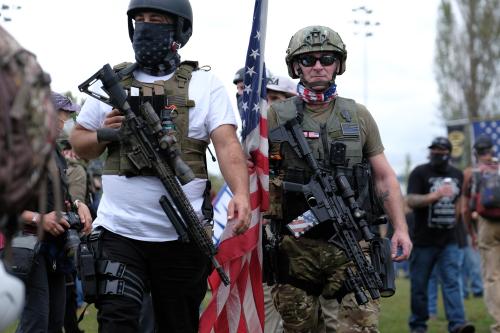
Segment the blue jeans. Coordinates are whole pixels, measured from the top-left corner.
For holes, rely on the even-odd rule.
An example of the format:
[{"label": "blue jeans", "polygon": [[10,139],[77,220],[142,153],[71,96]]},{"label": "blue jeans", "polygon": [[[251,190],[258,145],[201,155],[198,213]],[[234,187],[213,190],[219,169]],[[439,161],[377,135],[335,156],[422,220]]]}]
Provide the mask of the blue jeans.
[{"label": "blue jeans", "polygon": [[437,269],[435,265],[431,273],[428,286],[428,311],[430,316],[436,316],[437,314],[437,308],[438,294],[439,284],[441,284],[439,277],[438,279]]},{"label": "blue jeans", "polygon": [[427,329],[426,321],[429,319],[428,304],[428,287],[432,269],[436,266],[438,276],[441,278],[445,311],[448,322],[448,330],[451,332],[466,322],[462,295],[461,292],[461,279],[460,264],[462,260],[463,252],[458,248],[457,244],[449,244],[443,248],[430,246],[426,247],[415,246],[412,251],[410,258],[411,300],[411,315],[409,321],[409,325],[411,329]]},{"label": "blue jeans", "polygon": [[82,306],[84,302],[82,286],[81,281],[78,277],[76,277],[75,282],[77,297],[76,299],[77,303],[77,308],[83,307]]},{"label": "blue jeans", "polygon": [[[479,250],[475,249],[471,246],[464,247],[464,260],[462,272],[463,282],[463,298],[467,297],[471,293],[474,295],[481,295],[483,292],[483,283],[481,273],[480,261],[480,257]],[[470,239],[470,235],[468,238]]]},{"label": "blue jeans", "polygon": [[[405,260],[401,262],[394,262],[394,268],[396,275],[396,277],[399,277],[400,270],[402,270],[404,279],[405,278],[409,278],[409,264],[408,260]],[[398,248],[398,252],[397,254],[398,256],[402,254],[402,249]]]}]

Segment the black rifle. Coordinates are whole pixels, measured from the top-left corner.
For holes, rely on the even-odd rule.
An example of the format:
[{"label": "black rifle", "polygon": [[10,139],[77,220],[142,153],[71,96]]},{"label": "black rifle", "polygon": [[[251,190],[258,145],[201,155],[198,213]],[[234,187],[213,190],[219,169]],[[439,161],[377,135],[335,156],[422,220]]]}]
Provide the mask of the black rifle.
[{"label": "black rifle", "polygon": [[380,290],[383,286],[379,275],[365,257],[359,244],[357,236],[360,232],[364,240],[369,241],[374,240],[374,235],[370,230],[365,218],[364,211],[360,209],[355,200],[353,192],[346,177],[342,172],[338,172],[334,180],[330,170],[323,170],[314,157],[297,119],[291,119],[284,124],[270,131],[269,139],[274,142],[287,142],[298,156],[306,162],[313,174],[308,184],[300,184],[283,181],[283,190],[303,193],[307,203],[319,223],[328,222],[332,223],[334,234],[328,241],[343,250],[349,260],[353,262],[356,269],[348,268],[346,272],[346,278],[344,285],[345,292],[354,292],[357,303],[362,304],[368,303],[368,299],[363,289],[368,291],[372,299],[378,299],[380,295]]},{"label": "black rifle", "polygon": [[[188,182],[194,178],[191,170],[181,159],[178,151],[174,148],[175,138],[171,137],[163,130],[159,117],[148,102],[144,103],[141,107],[141,117],[136,116],[127,101],[127,96],[121,84],[117,75],[107,63],[103,68],[79,86],[79,90],[121,111],[125,118],[119,133],[109,132],[107,136],[112,140],[118,139],[134,148],[127,155],[129,160],[138,170],[149,168],[153,169],[168,193],[160,198],[160,204],[179,235],[181,241],[193,241],[204,254],[208,256],[225,286],[230,283],[229,279],[215,257],[217,251],[212,241],[208,236],[200,222],[195,212],[177,180],[176,175],[183,184]],[[99,80],[103,83],[102,89],[108,94],[109,98],[87,89]]]}]

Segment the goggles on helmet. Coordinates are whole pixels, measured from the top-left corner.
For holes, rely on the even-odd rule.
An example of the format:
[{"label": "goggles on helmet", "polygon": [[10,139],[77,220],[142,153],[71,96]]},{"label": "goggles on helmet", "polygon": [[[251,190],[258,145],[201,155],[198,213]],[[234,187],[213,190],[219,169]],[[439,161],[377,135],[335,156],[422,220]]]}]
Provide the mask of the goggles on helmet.
[{"label": "goggles on helmet", "polygon": [[303,55],[300,55],[298,58],[299,63],[305,67],[311,67],[315,65],[318,60],[319,60],[321,65],[324,66],[329,66],[333,64],[337,59],[336,55],[332,54],[324,54],[319,57],[317,57],[311,54],[307,54]]}]

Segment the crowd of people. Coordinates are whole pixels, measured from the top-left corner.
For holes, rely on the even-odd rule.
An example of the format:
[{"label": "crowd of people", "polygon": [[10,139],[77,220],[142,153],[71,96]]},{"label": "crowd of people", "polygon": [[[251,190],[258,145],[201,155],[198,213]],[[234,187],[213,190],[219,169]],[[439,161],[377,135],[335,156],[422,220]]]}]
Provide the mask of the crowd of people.
[{"label": "crowd of people", "polygon": [[[18,315],[17,332],[79,332],[77,310],[85,302],[96,304],[99,332],[198,332],[200,309],[214,261],[193,242],[183,240],[193,222],[210,236],[212,210],[210,182],[205,154],[210,142],[214,146],[220,170],[233,195],[227,207],[228,228],[237,236],[249,229],[251,213],[248,162],[237,135],[237,114],[221,81],[194,61],[182,61],[179,52],[192,35],[193,14],[188,0],[131,0],[126,15],[135,62],[123,63],[102,74],[110,99],[88,98],[81,107],[64,95],[51,91],[33,57],[12,64],[12,54],[22,54],[20,46],[0,26],[0,46],[15,52],[0,52],[0,111],[10,125],[0,127],[1,153],[12,160],[0,163],[2,258],[0,273],[3,286],[10,286],[13,315],[0,321],[0,331]],[[387,160],[377,123],[365,105],[338,95],[336,78],[346,71],[347,49],[340,35],[328,26],[301,27],[291,38],[284,58],[290,78],[269,72],[266,85],[269,140],[269,208],[262,221],[264,332],[281,333],[379,332],[380,297],[394,295],[394,265],[408,261],[407,275],[411,285],[411,311],[407,329],[412,333],[428,333],[427,320],[436,316],[438,285],[442,290],[449,333],[475,333],[475,326],[467,320],[463,299],[482,296],[494,321],[490,331],[500,333],[500,187],[495,191],[500,168],[494,154],[492,137],[477,137],[473,146],[476,162],[463,172],[449,163],[453,144],[445,137],[434,138],[429,147],[429,162],[416,167],[409,176],[407,195],[403,196],[395,172]],[[236,101],[240,116],[245,115],[245,77],[253,72],[243,67],[235,73]],[[27,148],[21,155],[15,147],[24,143]],[[15,139],[19,132],[31,142]],[[36,71],[37,82],[26,70]],[[29,120],[20,128],[18,119]],[[380,226],[389,223],[389,233]],[[175,184],[167,183],[171,173]],[[144,122],[150,131],[142,132]],[[160,160],[147,160],[158,155]]]}]

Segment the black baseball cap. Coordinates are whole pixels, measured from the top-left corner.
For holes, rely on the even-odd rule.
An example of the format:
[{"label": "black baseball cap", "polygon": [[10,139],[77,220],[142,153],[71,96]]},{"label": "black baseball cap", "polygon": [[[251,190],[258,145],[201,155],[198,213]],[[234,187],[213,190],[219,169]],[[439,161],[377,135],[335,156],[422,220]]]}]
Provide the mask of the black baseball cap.
[{"label": "black baseball cap", "polygon": [[441,149],[445,149],[451,151],[452,149],[452,145],[450,141],[445,137],[436,137],[432,142],[430,146],[427,147],[430,149],[436,148]]},{"label": "black baseball cap", "polygon": [[484,134],[480,134],[475,141],[473,148],[477,151],[483,151],[488,150],[493,148],[493,142],[489,135]]},{"label": "black baseball cap", "polygon": [[245,67],[241,68],[235,73],[233,80],[233,84],[235,84],[235,85],[239,82],[244,81],[245,69]]}]

